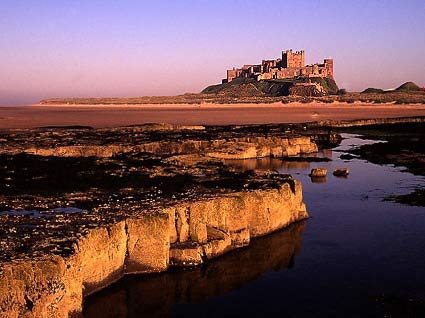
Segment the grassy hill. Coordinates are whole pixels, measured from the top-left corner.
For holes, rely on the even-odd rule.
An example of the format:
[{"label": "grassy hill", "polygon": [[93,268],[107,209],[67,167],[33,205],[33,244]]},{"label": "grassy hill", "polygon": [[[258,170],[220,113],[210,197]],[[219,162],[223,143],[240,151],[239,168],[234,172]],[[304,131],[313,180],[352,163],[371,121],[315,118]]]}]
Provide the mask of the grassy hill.
[{"label": "grassy hill", "polygon": [[226,96],[239,97],[258,97],[265,96],[269,97],[286,96],[290,95],[290,88],[297,83],[307,83],[308,81],[315,82],[321,85],[328,94],[336,94],[338,90],[338,87],[333,79],[325,78],[303,78],[295,79],[267,80],[257,81],[254,79],[244,79],[238,78],[230,82],[209,86],[202,91],[203,94],[221,94]]},{"label": "grassy hill", "polygon": [[377,94],[384,93],[384,90],[383,89],[375,88],[368,88],[366,89],[360,93],[364,94]]},{"label": "grassy hill", "polygon": [[421,91],[421,89],[418,85],[413,82],[407,82],[403,84],[394,90],[399,91],[403,91],[401,92],[410,91]]}]

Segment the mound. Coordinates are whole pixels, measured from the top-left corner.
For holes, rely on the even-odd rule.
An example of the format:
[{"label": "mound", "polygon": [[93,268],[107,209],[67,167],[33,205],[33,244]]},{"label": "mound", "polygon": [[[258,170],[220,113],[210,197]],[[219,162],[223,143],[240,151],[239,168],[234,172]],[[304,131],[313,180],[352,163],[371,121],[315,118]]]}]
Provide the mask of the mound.
[{"label": "mound", "polygon": [[[245,79],[239,78],[227,83],[209,86],[202,91],[203,94],[220,94],[231,97],[262,96],[274,97],[281,96],[287,96],[296,92],[297,96],[299,93],[303,96],[312,96],[312,92],[316,92],[319,91],[321,95],[334,94],[338,91],[338,87],[333,79],[325,78],[303,78],[283,80],[267,80],[259,81],[249,78]],[[320,89],[299,89],[303,86],[311,86],[320,87]]]},{"label": "mound", "polygon": [[418,85],[413,82],[407,82],[396,88],[396,91],[421,91],[421,89]]},{"label": "mound", "polygon": [[384,93],[384,90],[383,89],[373,88],[368,88],[361,92],[362,93],[366,93],[379,94]]}]

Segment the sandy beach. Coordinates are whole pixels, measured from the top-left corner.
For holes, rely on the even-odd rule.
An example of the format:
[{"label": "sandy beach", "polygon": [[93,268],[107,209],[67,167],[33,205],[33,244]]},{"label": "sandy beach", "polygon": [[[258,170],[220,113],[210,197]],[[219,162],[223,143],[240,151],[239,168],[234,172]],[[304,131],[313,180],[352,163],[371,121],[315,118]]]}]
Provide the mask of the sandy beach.
[{"label": "sandy beach", "polygon": [[166,123],[188,125],[211,125],[244,124],[289,123],[295,123],[328,120],[346,120],[419,116],[425,116],[425,104],[409,104],[405,105],[385,104],[374,105],[357,103],[351,104],[337,102],[330,104],[315,103],[303,104],[299,103],[283,104],[279,103],[265,104],[174,104],[114,105],[40,105],[5,107],[0,107],[0,129],[25,128],[30,128],[48,126],[60,126],[79,125],[95,127],[112,127],[148,123]]}]

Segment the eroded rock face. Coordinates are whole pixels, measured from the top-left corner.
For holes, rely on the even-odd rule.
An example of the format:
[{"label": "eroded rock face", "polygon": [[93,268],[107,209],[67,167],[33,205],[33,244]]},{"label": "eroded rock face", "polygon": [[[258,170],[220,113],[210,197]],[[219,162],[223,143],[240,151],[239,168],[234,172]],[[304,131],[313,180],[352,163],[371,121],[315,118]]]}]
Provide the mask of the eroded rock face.
[{"label": "eroded rock face", "polygon": [[[75,253],[67,259],[68,270],[71,276],[75,277],[81,274],[81,283],[83,286],[83,296],[101,289],[120,278],[124,272],[124,262],[128,251],[127,240],[127,236],[125,228],[127,226],[126,222],[122,221],[107,226],[90,230],[86,235],[81,237],[76,243]],[[73,270],[78,273],[72,274]]]},{"label": "eroded rock face", "polygon": [[[251,238],[268,234],[284,227],[294,222],[308,217],[305,206],[302,202],[302,195],[301,184],[295,180],[293,192],[288,182],[278,189],[263,191],[259,190],[234,194],[220,198],[197,202],[188,206],[176,208],[185,212],[185,216],[189,215],[188,219],[181,221],[177,218],[176,225],[180,226],[185,223],[189,223],[189,235],[184,231],[182,237],[178,236],[176,242],[171,245],[171,252],[170,261],[172,265],[187,266],[198,265],[208,259],[215,257],[233,249],[248,245]],[[170,218],[174,215],[172,210],[169,210]],[[181,230],[176,232],[182,234]]]},{"label": "eroded rock face", "polygon": [[[51,128],[28,130],[18,130],[0,137],[0,153],[7,154],[15,154],[24,153],[41,156],[70,157],[87,157],[110,158],[121,154],[136,153],[149,153],[155,155],[181,155],[197,153],[204,153],[213,158],[226,159],[242,159],[271,156],[276,157],[284,157],[317,152],[317,147],[310,137],[287,131],[285,127],[260,128],[236,127],[175,127],[168,125],[144,125],[138,126],[109,129],[63,129],[57,130]],[[266,137],[261,131],[268,129]]]},{"label": "eroded rock face", "polygon": [[138,145],[78,145],[62,146],[51,148],[43,148],[35,147],[23,148],[18,151],[40,156],[73,157],[92,157],[109,158],[123,153],[136,152],[140,152],[151,153],[157,155],[175,155],[197,153],[207,151],[206,155],[213,158],[224,159],[245,159],[261,157],[283,157],[314,153],[318,151],[317,145],[309,139],[311,137],[291,137],[287,138],[249,138],[247,142],[245,138],[237,138],[231,141],[223,140],[210,141],[198,140],[188,140],[181,142],[171,142],[162,141],[145,143]]},{"label": "eroded rock face", "polygon": [[169,216],[166,214],[158,214],[156,215],[144,215],[137,219],[131,218],[126,220],[127,234],[127,252],[128,256],[125,260],[125,273],[148,273],[165,271],[168,267],[169,261],[170,239]]},{"label": "eroded rock face", "polygon": [[292,267],[297,253],[300,249],[302,236],[305,226],[305,222],[298,222],[289,227],[270,235],[253,240],[249,248],[241,249],[225,255],[218,262],[212,262],[206,266],[187,271],[174,271],[149,277],[124,277],[125,282],[100,294],[87,298],[84,307],[84,315],[95,318],[111,318],[133,316],[139,315],[142,307],[145,316],[156,317],[171,317],[175,303],[187,303],[191,302],[200,303],[212,297],[230,292],[238,288],[247,281],[252,281],[265,273]]},{"label": "eroded rock face", "polygon": [[282,228],[294,222],[308,217],[302,198],[301,185],[295,180],[292,189],[290,184],[285,183],[277,189],[258,190],[235,193],[197,202],[184,203],[165,209],[159,213],[143,215],[136,218],[128,218],[120,222],[90,230],[76,242],[75,252],[68,257],[53,256],[39,261],[2,264],[0,296],[0,309],[10,317],[65,317],[80,312],[83,297],[110,284],[127,273],[148,273],[166,271],[169,265],[192,266],[197,265],[226,252],[249,244],[250,238],[267,234]]},{"label": "eroded rock face", "polygon": [[[24,262],[14,262],[3,264],[0,274],[0,312],[2,317],[18,318],[23,317],[66,317],[76,311],[80,311],[81,307],[81,302],[77,308],[73,307],[73,301],[69,298],[70,292],[67,282],[65,260],[57,256],[52,256],[39,260]],[[80,303],[82,299],[80,296]]]}]

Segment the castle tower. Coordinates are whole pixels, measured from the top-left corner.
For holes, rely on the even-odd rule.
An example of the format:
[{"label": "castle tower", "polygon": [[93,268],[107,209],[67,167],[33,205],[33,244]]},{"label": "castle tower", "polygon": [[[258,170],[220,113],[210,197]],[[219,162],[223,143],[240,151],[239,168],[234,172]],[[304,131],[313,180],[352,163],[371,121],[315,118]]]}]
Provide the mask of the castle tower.
[{"label": "castle tower", "polygon": [[305,66],[305,52],[304,50],[298,51],[293,52],[292,49],[290,50],[282,51],[282,67],[285,68],[292,68],[294,67],[301,68]]},{"label": "castle tower", "polygon": [[324,59],[324,64],[326,72],[326,77],[333,79],[333,59],[331,58],[326,58],[328,59]]}]

